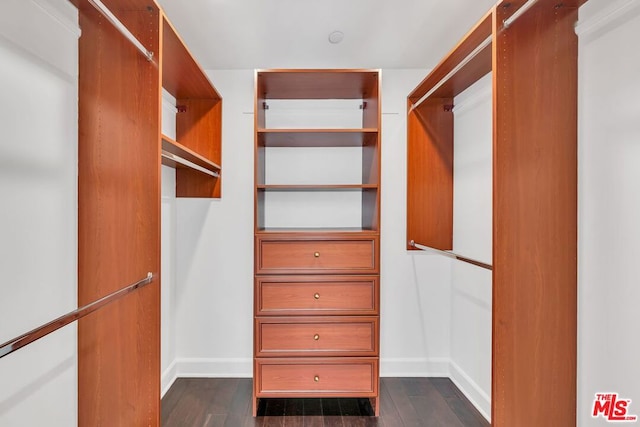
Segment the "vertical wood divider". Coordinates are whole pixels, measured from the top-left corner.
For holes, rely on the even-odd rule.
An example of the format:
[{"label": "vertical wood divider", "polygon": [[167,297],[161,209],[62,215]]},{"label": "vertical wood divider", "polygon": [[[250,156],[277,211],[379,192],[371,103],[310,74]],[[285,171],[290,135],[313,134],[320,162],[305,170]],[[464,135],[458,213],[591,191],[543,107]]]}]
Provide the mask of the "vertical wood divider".
[{"label": "vertical wood divider", "polygon": [[492,420],[495,427],[552,425],[557,426],[576,426],[577,286],[577,38],[573,29],[577,18],[577,7],[557,7],[555,1],[541,0],[507,29],[501,28],[508,9],[497,7],[494,23],[494,117],[493,346]]},{"label": "vertical wood divider", "polygon": [[[80,1],[79,84],[78,235],[78,304],[82,306],[152,272],[158,281],[157,286],[145,287],[78,321],[78,425],[83,426],[113,425],[130,426],[158,426],[160,421],[160,317],[160,76],[157,55],[151,63],[92,7]],[[158,55],[160,11],[157,7],[128,10],[108,5],[148,49]]]}]

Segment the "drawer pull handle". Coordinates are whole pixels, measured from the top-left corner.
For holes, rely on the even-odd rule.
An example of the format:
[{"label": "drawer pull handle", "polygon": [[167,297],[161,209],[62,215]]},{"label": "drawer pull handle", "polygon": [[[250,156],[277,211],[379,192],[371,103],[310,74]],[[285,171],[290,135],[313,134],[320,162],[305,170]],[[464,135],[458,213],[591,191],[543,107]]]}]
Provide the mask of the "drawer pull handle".
[{"label": "drawer pull handle", "polygon": [[317,376],[314,376],[314,382],[319,382],[320,379],[319,376],[315,375]]},{"label": "drawer pull handle", "polygon": [[319,252],[315,252],[314,255],[314,257],[318,258],[320,257],[320,253]]},{"label": "drawer pull handle", "polygon": [[317,340],[316,341],[320,339],[320,338],[319,334],[315,334],[313,338],[315,339],[313,340]]},{"label": "drawer pull handle", "polygon": [[315,293],[314,296],[314,297],[317,301],[320,297],[320,294],[319,293]]}]

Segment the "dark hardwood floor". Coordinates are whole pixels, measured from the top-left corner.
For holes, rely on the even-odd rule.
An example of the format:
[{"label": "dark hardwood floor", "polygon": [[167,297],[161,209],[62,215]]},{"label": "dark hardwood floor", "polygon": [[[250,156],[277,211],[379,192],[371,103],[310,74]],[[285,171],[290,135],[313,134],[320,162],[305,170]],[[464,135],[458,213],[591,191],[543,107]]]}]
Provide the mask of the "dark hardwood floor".
[{"label": "dark hardwood floor", "polygon": [[162,427],[242,427],[249,426],[272,427],[361,427],[373,426],[396,427],[408,426],[423,427],[481,427],[490,425],[448,378],[381,378],[381,400],[380,417],[372,417],[372,409],[367,399],[264,399],[260,401],[258,417],[252,417],[251,411],[252,379],[178,378],[162,400]]}]

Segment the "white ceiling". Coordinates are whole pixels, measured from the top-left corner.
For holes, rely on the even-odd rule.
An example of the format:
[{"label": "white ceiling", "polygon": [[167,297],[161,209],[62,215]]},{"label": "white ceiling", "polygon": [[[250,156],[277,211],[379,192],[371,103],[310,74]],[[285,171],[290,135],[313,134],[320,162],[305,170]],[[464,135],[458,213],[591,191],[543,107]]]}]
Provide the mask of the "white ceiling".
[{"label": "white ceiling", "polygon": [[[497,0],[158,0],[187,45],[204,69],[308,68],[432,68]],[[329,43],[328,34],[336,30],[344,32],[344,40],[338,44]]]}]

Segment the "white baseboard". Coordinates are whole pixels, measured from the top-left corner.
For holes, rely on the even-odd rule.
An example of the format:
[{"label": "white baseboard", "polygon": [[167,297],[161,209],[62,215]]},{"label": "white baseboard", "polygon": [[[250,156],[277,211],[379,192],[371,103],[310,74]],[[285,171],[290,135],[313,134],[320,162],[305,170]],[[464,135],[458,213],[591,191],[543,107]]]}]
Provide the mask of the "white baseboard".
[{"label": "white baseboard", "polygon": [[380,363],[380,375],[383,377],[449,377],[449,358],[381,358]]},{"label": "white baseboard", "polygon": [[253,375],[253,360],[250,358],[179,358],[175,361],[177,366],[176,373],[177,377],[230,378],[251,378]]},{"label": "white baseboard", "polygon": [[161,375],[161,398],[163,397],[173,384],[177,377],[177,362],[175,359]]},{"label": "white baseboard", "polygon": [[450,364],[450,373],[449,377],[453,383],[454,383],[481,414],[490,422],[491,420],[491,403],[490,396],[467,374],[454,362],[451,359]]}]

